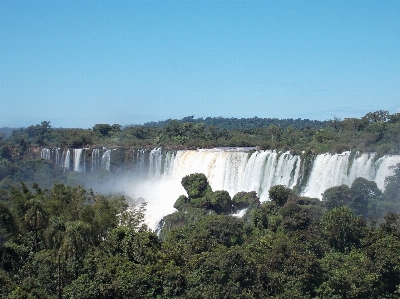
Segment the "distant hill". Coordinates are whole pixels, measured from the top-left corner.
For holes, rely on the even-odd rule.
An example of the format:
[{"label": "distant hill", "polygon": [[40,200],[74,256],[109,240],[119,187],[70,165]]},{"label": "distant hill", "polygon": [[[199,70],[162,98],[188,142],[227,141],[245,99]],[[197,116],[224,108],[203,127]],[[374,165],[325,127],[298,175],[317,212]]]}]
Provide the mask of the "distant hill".
[{"label": "distant hill", "polygon": [[3,128],[0,128],[0,136],[2,132],[4,135],[5,133],[5,138],[9,137],[12,133],[12,131],[19,129],[20,128],[1,127]]},{"label": "distant hill", "polygon": [[162,121],[144,123],[143,125],[128,125],[124,127],[134,127],[138,126],[149,127],[163,127],[167,125],[172,121],[177,121],[181,123],[189,122],[194,123],[203,123],[207,126],[215,126],[222,129],[235,130],[233,129],[242,130],[251,130],[259,128],[267,128],[273,125],[279,127],[284,128],[291,127],[299,129],[310,127],[318,129],[327,127],[329,121],[323,121],[304,119],[297,118],[297,119],[258,118],[259,117],[247,118],[226,118],[220,117],[194,118],[194,116],[188,116],[178,120],[169,119]]}]

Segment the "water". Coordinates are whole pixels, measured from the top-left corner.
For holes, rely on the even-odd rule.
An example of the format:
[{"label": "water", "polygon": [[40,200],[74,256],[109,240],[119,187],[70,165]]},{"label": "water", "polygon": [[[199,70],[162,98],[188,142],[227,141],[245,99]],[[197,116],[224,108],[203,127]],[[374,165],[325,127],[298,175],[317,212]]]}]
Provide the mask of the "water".
[{"label": "water", "polygon": [[59,166],[63,167],[65,171],[70,169],[70,150],[68,149],[65,150],[64,150],[62,155],[61,157],[60,164]]},{"label": "water", "polygon": [[378,188],[384,191],[384,181],[386,177],[394,174],[393,170],[389,169],[389,167],[400,163],[400,155],[390,156],[384,156],[376,160],[375,159],[375,154],[373,153],[356,154],[354,160],[350,160],[351,156],[349,151],[342,154],[326,154],[318,155],[314,161],[311,174],[305,188],[302,193],[302,195],[310,197],[321,198],[324,191],[329,188],[343,184],[350,186],[358,176],[377,183]]},{"label": "water", "polygon": [[[82,157],[82,152],[84,152],[84,149],[73,149],[74,156],[73,163],[73,170],[77,172],[81,172],[84,171],[84,167],[82,165],[82,161],[81,163]],[[83,159],[84,161],[84,156]]]},{"label": "water", "polygon": [[[157,148],[150,151],[142,149],[133,151],[132,170],[133,176],[119,186],[114,186],[133,198],[144,197],[148,202],[146,215],[147,223],[151,228],[155,228],[159,220],[164,216],[174,211],[173,205],[178,196],[186,193],[181,184],[181,179],[185,176],[192,173],[205,173],[213,190],[226,190],[232,196],[241,191],[256,191],[262,202],[268,200],[268,191],[273,185],[281,184],[293,189],[301,183],[300,194],[304,196],[321,199],[323,193],[326,189],[343,184],[350,186],[358,176],[376,182],[379,189],[384,190],[384,179],[394,173],[389,167],[400,163],[400,155],[386,156],[376,159],[376,153],[357,153],[345,152],[341,154],[324,154],[316,155],[308,167],[306,161],[298,155],[273,151],[256,151],[252,149],[239,149],[225,148],[190,150],[167,151]],[[112,157],[110,149],[92,149],[91,171],[95,172],[99,167],[109,171]],[[85,149],[80,149],[73,150],[73,171],[85,171]],[[66,169],[70,169],[70,149],[63,151],[59,164]],[[47,149],[42,149],[41,157],[45,159],[53,159],[52,152]],[[305,174],[305,166],[310,169],[309,178]]]},{"label": "water", "polygon": [[[177,151],[169,156],[158,149],[154,149],[151,153],[137,152],[134,159],[139,162],[142,178],[147,178],[140,186],[132,189],[135,195],[143,197],[148,201],[146,218],[147,223],[151,228],[155,228],[162,217],[174,211],[172,207],[179,195],[186,194],[180,183],[183,176],[193,173],[205,173],[213,190],[227,190],[231,196],[241,191],[256,191],[262,202],[268,200],[268,190],[279,183],[293,189],[304,177],[305,162],[300,156],[272,151],[255,151],[251,152],[220,149],[186,150]],[[388,167],[400,163],[400,156],[385,156],[376,160],[375,154],[365,153],[363,154],[346,152],[342,154],[325,154],[317,155],[312,162],[310,175],[302,190],[300,195],[321,199],[324,191],[328,188],[344,184],[351,185],[357,177],[363,177],[369,180],[375,181],[380,189],[384,190],[384,179],[394,173]],[[160,163],[167,166],[160,168]]]},{"label": "water", "polygon": [[272,185],[283,184],[292,187],[296,185],[300,172],[300,166],[301,160],[299,156],[294,156],[288,153],[280,153],[269,151],[264,151],[256,152],[250,155],[249,152],[218,149],[204,150],[185,150],[174,152],[168,152],[164,153],[159,149],[154,149],[150,153],[138,152],[134,156],[134,165],[141,178],[145,178],[154,181],[167,178],[174,180],[181,180],[185,176],[192,173],[204,173],[207,177],[213,190],[227,190],[232,196],[240,191],[256,191],[264,200],[268,199],[268,191]]},{"label": "water", "polygon": [[46,148],[42,148],[44,149],[41,149],[41,158],[43,159],[50,160],[51,158],[51,150]]},{"label": "water", "polygon": [[111,150],[109,149],[107,149],[103,154],[101,159],[100,168],[110,171],[111,154]]}]

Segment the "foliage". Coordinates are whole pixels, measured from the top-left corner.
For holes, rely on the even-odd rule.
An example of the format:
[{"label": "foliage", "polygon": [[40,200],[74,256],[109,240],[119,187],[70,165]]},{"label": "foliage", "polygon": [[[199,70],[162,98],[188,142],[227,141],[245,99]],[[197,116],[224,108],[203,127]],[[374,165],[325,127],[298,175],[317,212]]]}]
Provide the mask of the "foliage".
[{"label": "foliage", "polygon": [[74,129],[52,128],[49,121],[44,121],[40,124],[26,128],[17,129],[7,138],[3,137],[0,141],[13,148],[13,157],[24,158],[29,152],[29,146],[52,146],[76,148],[88,146],[133,146],[137,148],[162,146],[175,148],[186,147],[249,146],[258,146],[262,149],[272,149],[285,151],[290,150],[295,152],[310,151],[318,153],[329,152],[342,152],[348,150],[354,150],[376,152],[380,155],[398,153],[400,142],[399,130],[400,124],[398,113],[390,115],[386,110],[367,113],[363,118],[346,118],[342,120],[336,117],[331,120],[323,122],[305,119],[271,119],[254,117],[245,119],[227,118],[200,118],[196,119],[192,116],[177,120],[168,120],[124,127],[118,124],[95,124],[92,129]]},{"label": "foliage", "polygon": [[205,175],[201,173],[194,173],[183,177],[181,183],[184,188],[186,191],[190,200],[190,201],[206,197],[207,193],[210,192],[211,188]]},{"label": "foliage", "polygon": [[321,226],[326,240],[331,248],[343,253],[349,253],[352,249],[360,246],[363,237],[366,232],[366,223],[361,217],[357,216],[347,207],[338,207],[326,212],[322,219]]},{"label": "foliage", "polygon": [[[354,214],[348,206],[338,206],[324,212],[319,200],[293,195],[290,189],[270,188],[285,199],[259,203],[255,192],[240,192],[230,204],[243,202],[251,205],[246,220],[224,214],[222,207],[230,200],[226,191],[211,191],[208,185],[201,184],[202,174],[186,178],[187,187],[196,196],[210,196],[209,206],[201,208],[192,205],[189,197],[181,196],[181,210],[166,217],[159,237],[142,224],[145,206],[129,206],[124,196],[116,194],[107,196],[96,194],[79,186],[68,186],[58,182],[49,189],[42,189],[37,183],[30,187],[24,183],[2,190],[0,205],[0,295],[6,298],[266,298],[397,298],[400,285],[400,215],[389,213],[379,226],[368,225],[365,219]],[[374,186],[360,179],[356,186],[362,194],[373,194]]]},{"label": "foliage", "polygon": [[282,225],[284,230],[289,232],[292,231],[297,231],[306,230],[310,225],[319,220],[322,214],[319,204],[315,205],[312,200],[306,200],[299,198],[293,197],[281,208],[280,213],[282,216]]},{"label": "foliage", "polygon": [[212,192],[210,200],[210,205],[211,209],[212,209],[218,213],[229,212],[233,211],[232,210],[232,201],[230,196],[228,192],[224,190],[219,190],[221,191],[216,191]]},{"label": "foliage", "polygon": [[283,206],[287,201],[292,193],[292,191],[291,189],[286,187],[283,185],[276,185],[272,187],[271,187],[269,191],[269,198],[279,206]]},{"label": "foliage", "polygon": [[184,195],[180,195],[174,204],[173,207],[179,211],[183,210],[184,207],[190,203],[190,200]]},{"label": "foliage", "polygon": [[326,189],[322,195],[322,199],[327,209],[331,209],[335,208],[349,204],[350,199],[351,195],[350,192],[350,188],[346,185],[342,185],[333,187]]},{"label": "foliage", "polygon": [[376,217],[377,209],[377,203],[382,200],[382,193],[377,186],[375,182],[364,179],[366,178],[358,177],[353,183],[350,189],[350,195],[351,199],[350,206],[353,210],[355,214],[360,215],[364,217]]},{"label": "foliage", "polygon": [[249,206],[254,207],[258,207],[260,204],[260,200],[255,191],[247,192],[241,191],[243,192],[239,192],[233,196],[232,200],[232,204],[239,210],[249,207]]},{"label": "foliage", "polygon": [[[358,177],[350,187],[344,185],[331,188],[324,191],[322,205],[318,200],[296,196],[294,191],[282,185],[274,186],[269,191],[271,201],[260,203],[256,192],[239,192],[231,199],[226,190],[213,191],[204,174],[191,174],[181,180],[187,194],[179,197],[174,206],[178,211],[164,218],[159,237],[143,225],[145,205],[129,207],[126,197],[120,194],[102,195],[80,186],[83,180],[104,182],[119,174],[100,170],[94,175],[66,172],[49,161],[37,159],[37,152],[44,146],[72,147],[122,145],[137,148],[152,148],[163,145],[172,148],[227,146],[256,146],[299,153],[304,150],[307,158],[319,152],[340,152],[346,150],[376,151],[378,155],[398,153],[400,142],[400,115],[377,110],[361,118],[335,119],[328,122],[303,120],[195,118],[187,118],[124,128],[119,125],[97,124],[91,129],[53,129],[48,122],[15,130],[8,138],[0,135],[0,297],[9,298],[394,298],[400,297],[400,217],[397,213],[400,190],[400,164],[393,168],[394,174],[386,179],[383,194],[374,183]],[[244,218],[236,218],[229,214],[248,207]]]},{"label": "foliage", "polygon": [[385,189],[384,194],[389,201],[397,203],[400,202],[400,163],[393,167],[392,168],[394,172],[393,176],[390,176],[385,179]]},{"label": "foliage", "polygon": [[228,192],[223,190],[215,191],[213,192],[211,188],[205,175],[201,173],[195,173],[183,177],[181,183],[188,195],[188,197],[181,195],[175,202],[174,206],[177,210],[181,211],[188,207],[199,208],[211,209],[218,213],[231,213],[233,210],[232,200]]}]

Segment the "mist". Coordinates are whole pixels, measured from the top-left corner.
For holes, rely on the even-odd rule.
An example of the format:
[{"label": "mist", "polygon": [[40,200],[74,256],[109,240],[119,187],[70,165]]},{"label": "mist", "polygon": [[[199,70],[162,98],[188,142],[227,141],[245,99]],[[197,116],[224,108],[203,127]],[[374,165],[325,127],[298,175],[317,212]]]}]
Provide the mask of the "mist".
[{"label": "mist", "polygon": [[177,210],[173,206],[177,198],[181,195],[188,195],[180,182],[181,178],[171,178],[163,177],[156,180],[137,178],[130,174],[126,174],[118,177],[114,177],[109,180],[94,184],[85,184],[86,187],[92,188],[94,192],[105,194],[121,194],[125,196],[129,205],[138,205],[146,201],[145,224],[153,231],[157,229],[158,225],[162,218],[172,213]]}]

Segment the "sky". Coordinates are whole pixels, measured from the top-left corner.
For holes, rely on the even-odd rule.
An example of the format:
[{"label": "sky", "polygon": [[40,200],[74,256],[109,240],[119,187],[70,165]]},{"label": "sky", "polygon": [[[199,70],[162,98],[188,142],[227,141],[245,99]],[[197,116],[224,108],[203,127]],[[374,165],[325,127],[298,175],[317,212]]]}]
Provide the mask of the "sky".
[{"label": "sky", "polygon": [[304,118],[320,120],[339,118],[360,117],[371,111],[387,110],[391,113],[400,113],[400,1],[228,1],[88,1],[38,0],[34,1],[0,0],[0,127],[18,127],[38,124],[43,121],[50,121],[51,127],[90,128],[99,123],[127,125],[169,119],[180,119],[191,114],[195,117],[217,117]]}]

